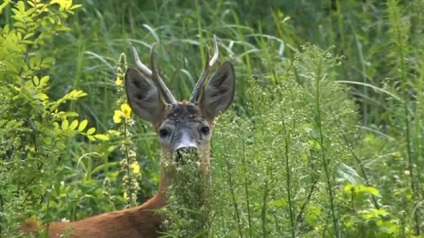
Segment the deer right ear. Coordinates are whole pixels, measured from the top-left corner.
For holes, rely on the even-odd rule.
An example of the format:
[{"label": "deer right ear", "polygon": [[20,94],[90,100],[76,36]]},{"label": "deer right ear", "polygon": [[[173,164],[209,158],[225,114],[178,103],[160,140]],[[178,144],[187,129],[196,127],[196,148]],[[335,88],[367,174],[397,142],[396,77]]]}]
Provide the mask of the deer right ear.
[{"label": "deer right ear", "polygon": [[125,75],[125,84],[126,92],[129,104],[136,115],[142,119],[150,122],[155,123],[159,118],[161,114],[165,107],[165,103],[161,100],[160,95],[156,87],[143,75],[135,68],[128,68]]},{"label": "deer right ear", "polygon": [[226,111],[232,102],[234,97],[235,89],[235,75],[233,67],[231,63],[227,61],[228,62],[223,63],[217,73],[209,80],[204,89],[204,91],[200,101],[200,104],[203,109],[208,117],[212,120],[218,115]]}]

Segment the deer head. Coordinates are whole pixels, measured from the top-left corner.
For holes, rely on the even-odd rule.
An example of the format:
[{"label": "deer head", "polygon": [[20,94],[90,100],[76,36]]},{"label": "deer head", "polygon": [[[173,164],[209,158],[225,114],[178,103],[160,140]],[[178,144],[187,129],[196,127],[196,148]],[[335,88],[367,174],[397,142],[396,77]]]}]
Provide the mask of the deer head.
[{"label": "deer head", "polygon": [[[219,54],[217,41],[214,35],[214,56],[210,59],[209,47],[207,51],[207,59],[202,73],[193,91],[189,101],[178,102],[167,87],[157,72],[154,61],[154,45],[151,49],[150,56],[150,69],[140,61],[136,50],[133,48],[135,59],[138,69],[134,68],[128,68],[125,77],[125,85],[129,104],[137,116],[151,123],[159,137],[162,153],[162,159],[178,159],[180,151],[189,152],[196,152],[201,155],[199,159],[202,164],[209,165],[210,144],[212,129],[212,123],[217,116],[227,110],[234,98],[235,86],[235,76],[233,67],[230,62],[223,63],[215,75],[207,81],[209,75],[212,67],[216,63]],[[161,186],[166,179],[166,175],[162,174]]]}]

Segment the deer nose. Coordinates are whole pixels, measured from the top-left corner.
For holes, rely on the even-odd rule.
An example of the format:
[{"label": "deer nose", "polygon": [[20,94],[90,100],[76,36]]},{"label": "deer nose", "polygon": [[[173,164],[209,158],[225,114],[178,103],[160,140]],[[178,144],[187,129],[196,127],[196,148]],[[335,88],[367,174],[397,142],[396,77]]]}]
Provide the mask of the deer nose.
[{"label": "deer nose", "polygon": [[195,146],[185,146],[183,147],[177,148],[176,152],[179,154],[184,153],[193,153],[197,151],[197,147]]},{"label": "deer nose", "polygon": [[198,155],[196,152],[198,151],[197,147],[193,146],[189,146],[185,147],[182,147],[176,150],[176,154],[175,159],[178,165],[184,165],[189,161],[194,161],[198,159]]},{"label": "deer nose", "polygon": [[182,143],[176,147],[175,150],[176,152],[180,150],[197,150],[197,146],[193,143]]},{"label": "deer nose", "polygon": [[[180,150],[197,150],[197,146],[195,142],[188,132],[183,132],[182,135],[181,139],[177,145],[176,144],[175,150],[176,152]],[[186,151],[189,152],[194,152],[192,151]]]}]

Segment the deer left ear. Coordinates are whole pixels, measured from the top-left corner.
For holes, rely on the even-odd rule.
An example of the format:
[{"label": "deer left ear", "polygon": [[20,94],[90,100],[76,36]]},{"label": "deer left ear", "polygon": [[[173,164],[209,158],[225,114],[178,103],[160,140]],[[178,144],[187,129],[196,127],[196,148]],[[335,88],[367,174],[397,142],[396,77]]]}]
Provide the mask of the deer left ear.
[{"label": "deer left ear", "polygon": [[161,100],[160,95],[157,89],[152,82],[151,82],[143,75],[136,69],[131,67],[127,69],[125,76],[125,85],[128,101],[135,114],[144,120],[151,122],[153,124],[157,123],[165,107],[165,103]]},{"label": "deer left ear", "polygon": [[229,61],[223,63],[217,72],[208,82],[205,87],[199,103],[201,108],[209,119],[212,120],[217,116],[222,113],[226,111],[231,104],[233,100],[235,92],[235,74],[233,66]]}]

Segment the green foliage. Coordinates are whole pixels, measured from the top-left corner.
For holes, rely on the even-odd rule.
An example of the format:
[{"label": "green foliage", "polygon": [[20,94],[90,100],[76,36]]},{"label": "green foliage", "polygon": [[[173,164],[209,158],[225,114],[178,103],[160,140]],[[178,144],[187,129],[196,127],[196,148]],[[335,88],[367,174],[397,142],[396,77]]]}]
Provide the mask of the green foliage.
[{"label": "green foliage", "polygon": [[[44,46],[50,43],[55,35],[70,30],[62,23],[79,5],[74,5],[69,1],[51,1],[47,3],[35,1],[18,1],[12,6],[13,22],[4,26],[0,31],[0,45],[1,43],[0,61],[2,65],[2,73],[0,77],[0,109],[2,113],[0,120],[0,178],[1,182],[0,195],[2,212],[0,216],[0,227],[2,236],[11,237],[17,225],[15,218],[33,214],[42,220],[53,220],[63,216],[58,209],[63,201],[65,205],[65,213],[72,214],[71,208],[76,206],[75,198],[83,199],[81,189],[73,190],[73,187],[63,182],[75,176],[69,165],[76,164],[80,152],[73,150],[68,144],[73,141],[78,146],[90,143],[84,142],[84,137],[91,141],[97,141],[101,143],[110,139],[108,134],[96,134],[96,128],[89,126],[87,120],[80,119],[78,113],[67,110],[65,106],[71,102],[79,100],[88,95],[80,90],[71,90],[63,96],[57,99],[53,99],[47,95],[51,84],[48,70],[53,66],[56,59],[45,55],[42,50]],[[91,154],[84,152],[85,156],[101,157],[94,150]],[[89,182],[85,181],[80,186],[84,187]],[[31,207],[23,206],[31,203]],[[88,192],[84,197],[89,198]]]},{"label": "green foliage", "polygon": [[[338,65],[339,59],[333,57],[329,51],[323,51],[314,46],[305,46],[302,53],[296,54],[294,64],[287,67],[280,63],[267,71],[276,73],[268,76],[274,78],[276,85],[264,87],[260,86],[254,81],[250,82],[248,109],[252,114],[250,118],[243,118],[233,115],[224,116],[220,122],[214,138],[214,182],[215,188],[214,193],[217,198],[214,232],[217,237],[233,237],[240,236],[263,237],[292,236],[313,237],[326,235],[335,236],[342,232],[340,226],[340,215],[343,205],[339,188],[343,183],[337,182],[335,171],[340,170],[339,166],[352,160],[352,155],[346,146],[345,137],[354,136],[356,121],[355,108],[348,96],[346,88],[335,82],[334,66]],[[230,221],[228,217],[237,218]]]},{"label": "green foliage", "polygon": [[180,153],[179,158],[163,159],[163,165],[166,173],[172,176],[167,187],[167,206],[159,211],[166,217],[163,225],[164,233],[163,237],[206,237],[210,232],[210,224],[212,211],[211,208],[212,199],[210,179],[208,170],[199,160],[200,156],[196,153]]}]

